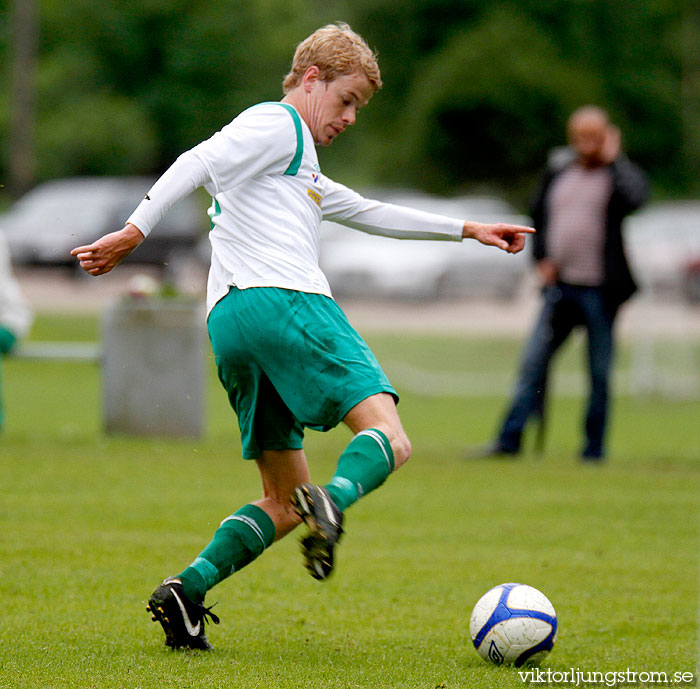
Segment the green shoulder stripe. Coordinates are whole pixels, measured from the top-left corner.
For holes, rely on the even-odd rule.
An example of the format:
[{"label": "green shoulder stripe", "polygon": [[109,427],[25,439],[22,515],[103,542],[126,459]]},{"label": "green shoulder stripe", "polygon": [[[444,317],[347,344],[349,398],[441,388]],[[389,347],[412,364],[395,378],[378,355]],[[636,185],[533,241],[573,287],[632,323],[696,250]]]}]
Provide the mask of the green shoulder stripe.
[{"label": "green shoulder stripe", "polygon": [[261,103],[261,105],[272,104],[278,105],[286,109],[290,114],[294,123],[296,134],[296,149],[295,154],[288,167],[283,174],[288,175],[296,175],[300,167],[303,153],[303,138],[301,122],[300,118],[296,110],[290,105],[276,101]]}]

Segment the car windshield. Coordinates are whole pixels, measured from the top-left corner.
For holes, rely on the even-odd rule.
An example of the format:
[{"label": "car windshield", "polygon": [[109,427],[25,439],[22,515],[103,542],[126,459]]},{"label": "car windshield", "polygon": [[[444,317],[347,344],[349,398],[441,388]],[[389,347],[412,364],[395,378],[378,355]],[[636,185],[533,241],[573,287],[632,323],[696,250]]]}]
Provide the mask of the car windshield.
[{"label": "car windshield", "polygon": [[44,224],[49,223],[54,224],[80,226],[94,222],[108,208],[114,204],[114,190],[97,186],[82,190],[79,186],[72,186],[68,188],[57,186],[39,190],[28,194],[16,203],[11,212],[12,221],[25,225]]}]

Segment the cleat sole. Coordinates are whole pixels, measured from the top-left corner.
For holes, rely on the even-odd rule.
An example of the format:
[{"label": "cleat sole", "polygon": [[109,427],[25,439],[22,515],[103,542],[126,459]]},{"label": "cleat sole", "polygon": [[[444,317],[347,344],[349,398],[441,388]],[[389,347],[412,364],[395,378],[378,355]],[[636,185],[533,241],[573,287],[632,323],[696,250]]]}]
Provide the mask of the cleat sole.
[{"label": "cleat sole", "polygon": [[333,570],[333,551],[343,532],[342,525],[342,513],[335,533],[330,534],[324,522],[319,522],[316,517],[316,510],[324,506],[315,504],[314,495],[305,484],[296,488],[292,494],[291,501],[296,513],[302,520],[308,529],[309,533],[301,539],[301,549],[305,559],[305,566],[313,578],[320,580],[328,579]]}]

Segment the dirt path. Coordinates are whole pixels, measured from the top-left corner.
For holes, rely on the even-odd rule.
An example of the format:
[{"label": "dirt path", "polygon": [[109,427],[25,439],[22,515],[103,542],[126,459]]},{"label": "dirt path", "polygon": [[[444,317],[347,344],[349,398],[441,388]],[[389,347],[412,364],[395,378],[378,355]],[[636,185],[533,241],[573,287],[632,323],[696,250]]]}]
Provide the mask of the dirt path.
[{"label": "dirt path", "polygon": [[[469,299],[433,302],[371,301],[338,299],[352,323],[361,331],[371,331],[469,333],[476,335],[524,335],[530,330],[538,310],[538,292],[533,284],[525,286],[517,299],[512,301]],[[157,277],[157,273],[140,267],[122,266],[118,271],[98,278],[76,277],[68,270],[28,268],[15,271],[23,291],[37,312],[84,313],[98,313],[114,300],[127,294],[135,276],[146,274]],[[682,338],[700,338],[700,308],[675,299],[652,299],[642,294],[634,299],[624,308],[619,321],[619,331],[623,337],[635,337],[653,333],[657,337]],[[203,293],[206,277],[202,274],[189,276],[186,291]]]}]

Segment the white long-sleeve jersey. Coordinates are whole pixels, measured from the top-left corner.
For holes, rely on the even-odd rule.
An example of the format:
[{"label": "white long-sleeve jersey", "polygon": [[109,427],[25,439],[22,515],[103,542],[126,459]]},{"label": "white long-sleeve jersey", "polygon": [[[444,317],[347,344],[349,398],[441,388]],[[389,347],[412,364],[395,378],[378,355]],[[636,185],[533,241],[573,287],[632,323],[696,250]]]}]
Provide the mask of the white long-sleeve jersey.
[{"label": "white long-sleeve jersey", "polygon": [[275,101],[251,107],[210,138],[179,157],[155,184],[128,220],[146,236],[174,204],[199,186],[204,186],[214,199],[210,209],[212,258],[207,290],[207,310],[211,309],[233,284],[240,289],[271,286],[331,296],[330,286],[319,265],[320,224],[323,219],[332,220],[369,233],[401,238],[462,241],[463,221],[409,208],[367,199],[321,174],[312,134],[293,106]]}]

